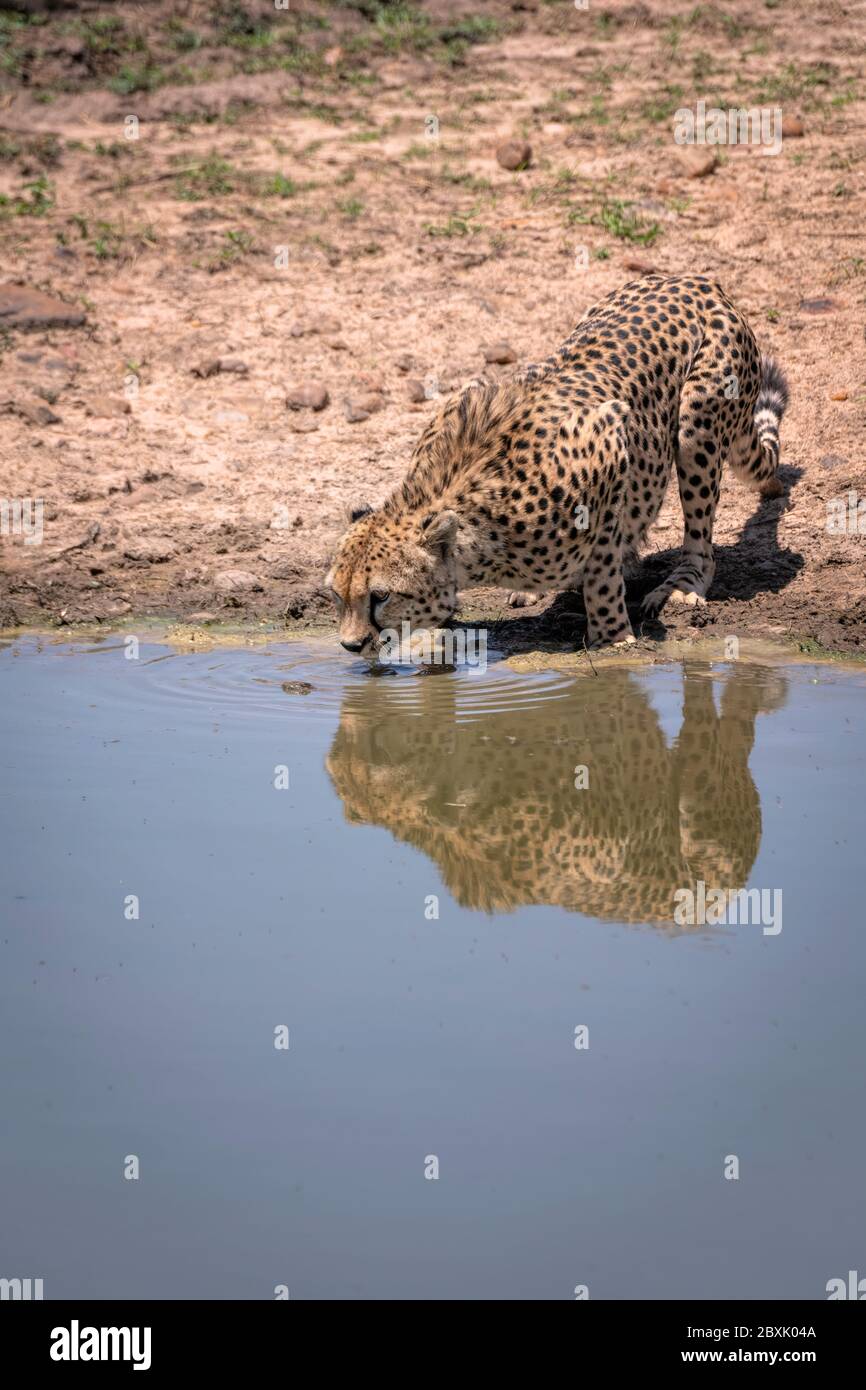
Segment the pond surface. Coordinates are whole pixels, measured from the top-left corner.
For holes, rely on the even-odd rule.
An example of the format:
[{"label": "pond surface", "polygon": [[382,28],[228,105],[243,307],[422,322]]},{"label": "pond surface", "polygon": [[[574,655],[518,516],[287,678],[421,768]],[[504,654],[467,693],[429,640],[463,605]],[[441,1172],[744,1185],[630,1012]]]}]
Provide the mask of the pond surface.
[{"label": "pond surface", "polygon": [[506,666],[374,679],[340,653],[288,644],[187,655],[143,643],[136,660],[117,636],[94,646],[21,639],[0,650],[2,922],[0,933],[0,1277],[43,1278],[46,1297],[272,1298],[280,1285],[294,1298],[570,1298],[584,1285],[591,1298],[824,1298],[827,1281],[866,1268],[864,1033],[866,805],[866,674],[825,667],[695,663],[583,675],[517,674]]}]

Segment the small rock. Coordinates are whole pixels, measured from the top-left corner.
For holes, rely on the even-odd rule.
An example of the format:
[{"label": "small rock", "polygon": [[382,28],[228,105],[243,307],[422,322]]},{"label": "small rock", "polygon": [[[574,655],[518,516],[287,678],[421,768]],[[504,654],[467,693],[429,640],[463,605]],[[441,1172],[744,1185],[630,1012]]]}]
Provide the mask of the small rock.
[{"label": "small rock", "polygon": [[416,379],[411,379],[406,382],[407,388],[407,392],[409,400],[414,403],[423,403],[427,398],[424,383]]},{"label": "small rock", "polygon": [[124,418],[123,420],[94,417],[88,419],[81,427],[84,434],[104,439],[115,439],[119,440],[125,438],[128,430],[128,421]]},{"label": "small rock", "polygon": [[829,397],[830,401],[847,401],[849,398],[849,394],[847,390],[842,389],[831,393]]},{"label": "small rock", "polygon": [[312,684],[302,681],[286,681],[281,683],[281,687],[284,693],[291,694],[305,695],[313,692],[314,688]]},{"label": "small rock", "polygon": [[290,329],[291,337],[300,337],[320,334],[325,335],[338,333],[341,326],[340,321],[332,317],[324,316],[320,318],[295,322]]},{"label": "small rock", "polygon": [[177,548],[172,541],[160,538],[149,538],[134,542],[127,545],[122,552],[125,558],[141,563],[155,564],[167,562],[177,554]]},{"label": "small rock", "polygon": [[687,145],[677,147],[677,156],[683,168],[683,171],[688,178],[703,178],[713,173],[718,163],[718,155],[714,149],[700,146]]},{"label": "small rock", "polygon": [[299,433],[304,434],[318,431],[319,426],[316,420],[307,417],[293,420],[290,423],[290,429],[295,433]]},{"label": "small rock", "polygon": [[395,360],[395,367],[402,373],[408,373],[414,367],[414,359],[408,354],[404,354]]},{"label": "small rock", "polygon": [[531,147],[527,142],[518,140],[511,140],[500,145],[496,151],[496,159],[500,166],[509,171],[518,171],[528,168],[532,159],[532,152]]},{"label": "small rock", "polygon": [[87,415],[102,418],[107,418],[121,416],[130,413],[131,409],[130,403],[125,398],[108,396],[97,396],[90,398],[86,403],[85,408]]},{"label": "small rock", "polygon": [[200,378],[208,378],[221,373],[225,373],[246,376],[249,372],[249,366],[241,359],[227,356],[203,359],[196,365],[191,368],[192,374]]},{"label": "small rock", "polygon": [[503,365],[517,362],[517,356],[513,349],[506,342],[498,342],[483,348],[483,355],[486,363]]},{"label": "small rock", "polygon": [[385,403],[384,398],[377,392],[370,391],[355,395],[344,402],[344,411],[347,422],[356,423],[369,419],[370,415],[382,409]]},{"label": "small rock", "polygon": [[339,337],[329,337],[324,340],[327,347],[334,351],[343,352],[350,352],[349,344]]},{"label": "small rock", "polygon": [[785,115],[782,120],[781,133],[783,138],[800,138],[804,136],[805,130],[804,124],[801,118],[794,115]]},{"label": "small rock", "polygon": [[352,377],[350,384],[352,388],[382,394],[385,389],[385,383],[384,378],[381,373],[369,372],[371,373],[359,373]]},{"label": "small rock", "polygon": [[284,618],[292,620],[298,620],[316,613],[323,613],[332,609],[332,601],[321,589],[314,586],[300,586],[289,599],[284,610]]},{"label": "small rock", "polygon": [[490,257],[489,253],[478,251],[454,251],[453,263],[460,268],[466,269],[478,266],[486,262]]},{"label": "small rock", "polygon": [[16,404],[15,408],[18,415],[33,425],[44,426],[60,423],[62,419],[46,404],[39,401],[23,401]]},{"label": "small rock", "polygon": [[313,382],[303,382],[289,388],[286,397],[286,406],[292,410],[311,409],[317,412],[323,410],[328,404],[330,399],[329,392],[321,383]]},{"label": "small rock", "polygon": [[196,365],[191,368],[192,374],[200,378],[208,378],[219,373],[220,369],[220,358],[203,359]]},{"label": "small rock", "polygon": [[233,596],[242,593],[263,592],[263,586],[254,575],[245,570],[232,568],[219,572],[214,578],[213,585],[217,592],[229,596]]},{"label": "small rock", "polygon": [[836,301],[830,297],[819,297],[815,298],[802,300],[799,307],[804,311],[810,313],[826,313],[834,311],[838,306]]},{"label": "small rock", "polygon": [[57,615],[57,622],[59,626],[73,625],[79,623],[91,623],[97,620],[94,610],[85,604],[71,604],[62,608]]},{"label": "small rock", "polygon": [[24,285],[6,284],[0,286],[0,326],[30,330],[37,329],[79,327],[85,323],[86,316],[82,311],[60,300]]},{"label": "small rock", "polygon": [[269,568],[268,573],[271,578],[279,580],[297,580],[302,572],[302,568],[297,562],[284,559],[273,563]]}]

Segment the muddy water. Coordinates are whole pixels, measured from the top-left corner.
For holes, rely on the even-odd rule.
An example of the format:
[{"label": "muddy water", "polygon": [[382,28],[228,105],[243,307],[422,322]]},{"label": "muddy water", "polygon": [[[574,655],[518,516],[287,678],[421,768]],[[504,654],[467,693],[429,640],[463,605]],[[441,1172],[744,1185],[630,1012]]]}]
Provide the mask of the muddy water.
[{"label": "muddy water", "polygon": [[[182,655],[155,644],[130,661],[120,640],[68,647],[24,639],[0,651],[3,929],[0,933],[2,1277],[43,1278],[46,1297],[272,1298],[281,1285],[294,1297],[571,1298],[580,1285],[593,1297],[824,1298],[826,1282],[865,1261],[863,1041],[866,675],[810,666],[678,665],[584,676],[515,673],[494,661],[486,672],[371,678],[333,653],[288,646]],[[762,892],[707,907],[706,894],[744,888]]]}]

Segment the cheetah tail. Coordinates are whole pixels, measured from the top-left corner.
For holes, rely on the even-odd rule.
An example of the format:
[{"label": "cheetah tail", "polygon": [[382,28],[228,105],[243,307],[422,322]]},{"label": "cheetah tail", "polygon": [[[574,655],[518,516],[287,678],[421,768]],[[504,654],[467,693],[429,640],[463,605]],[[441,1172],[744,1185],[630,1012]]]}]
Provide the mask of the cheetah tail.
[{"label": "cheetah tail", "polygon": [[772,465],[770,472],[775,473],[779,460],[779,431],[781,420],[789,400],[789,388],[785,374],[774,358],[762,354],[761,363],[762,372],[761,383],[755,407],[755,428],[766,462]]},{"label": "cheetah tail", "polygon": [[785,489],[777,474],[780,455],[780,423],[789,400],[789,387],[784,373],[773,357],[761,355],[761,383],[756,401],[751,430],[736,442],[730,456],[734,472],[748,487],[758,490],[764,499],[782,496]]}]

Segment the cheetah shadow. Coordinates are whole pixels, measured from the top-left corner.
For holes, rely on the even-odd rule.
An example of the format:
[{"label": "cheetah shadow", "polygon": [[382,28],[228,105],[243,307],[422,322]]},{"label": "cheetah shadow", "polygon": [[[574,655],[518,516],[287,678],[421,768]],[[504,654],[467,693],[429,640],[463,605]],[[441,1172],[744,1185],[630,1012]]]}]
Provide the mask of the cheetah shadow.
[{"label": "cheetah shadow", "polygon": [[[804,470],[788,465],[778,471],[787,491],[782,498],[760,501],[734,544],[715,544],[716,572],[708,596],[709,608],[687,609],[689,626],[697,627],[713,626],[713,606],[729,601],[748,601],[762,594],[777,594],[786,588],[805,566],[805,556],[779,544],[778,530],[780,518],[788,507],[791,490]],[[573,650],[584,645],[586,634],[586,615],[581,593],[561,592],[540,614],[530,612],[485,623],[459,622],[468,630],[486,628],[493,647],[500,643],[512,652],[535,650]],[[650,618],[640,608],[645,595],[662,583],[678,563],[682,553],[680,546],[642,554],[626,571],[626,605],[636,636],[662,641],[676,625],[666,613]]]}]

